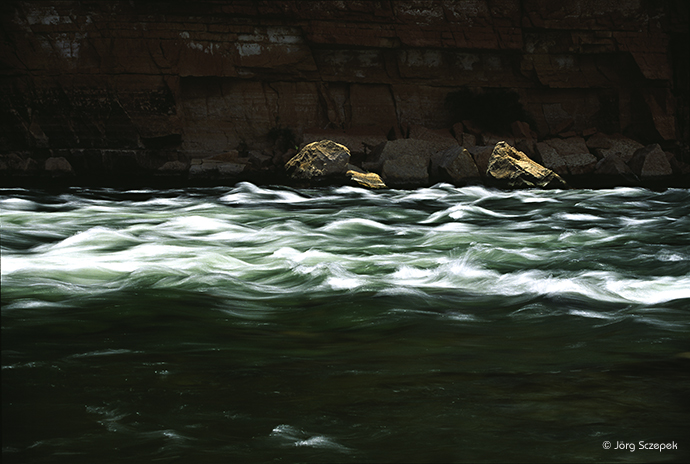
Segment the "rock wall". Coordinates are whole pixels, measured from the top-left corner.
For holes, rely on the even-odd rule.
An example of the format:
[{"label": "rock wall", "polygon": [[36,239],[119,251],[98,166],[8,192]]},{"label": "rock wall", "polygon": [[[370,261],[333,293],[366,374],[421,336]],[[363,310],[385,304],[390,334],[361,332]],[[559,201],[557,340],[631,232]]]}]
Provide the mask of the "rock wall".
[{"label": "rock wall", "polygon": [[600,132],[624,134],[644,144],[657,143],[687,163],[690,126],[688,91],[688,3],[682,0],[655,2],[639,0],[572,0],[566,3],[549,0],[383,1],[131,1],[9,1],[2,4],[2,41],[0,45],[0,150],[6,170],[11,160],[25,171],[45,169],[47,159],[64,158],[77,176],[110,175],[122,177],[150,173],[174,161],[188,167],[191,160],[233,150],[275,149],[276,135],[287,128],[296,136],[287,142],[299,144],[305,132],[321,129],[366,130],[392,138],[405,136],[411,124],[433,129],[450,128],[454,122],[445,97],[458,88],[507,89],[516,92],[539,139],[560,134],[577,136]]}]

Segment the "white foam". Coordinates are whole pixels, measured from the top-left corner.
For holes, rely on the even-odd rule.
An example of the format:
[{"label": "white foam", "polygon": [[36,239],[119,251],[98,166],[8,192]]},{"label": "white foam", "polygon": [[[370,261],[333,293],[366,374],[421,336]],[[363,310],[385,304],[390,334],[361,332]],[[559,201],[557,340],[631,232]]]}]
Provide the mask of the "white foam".
[{"label": "white foam", "polygon": [[326,232],[354,231],[361,233],[369,229],[375,231],[387,231],[392,229],[391,227],[376,221],[368,219],[356,218],[349,218],[351,219],[337,220],[319,229]]},{"label": "white foam", "polygon": [[610,280],[606,282],[606,288],[611,291],[619,295],[623,299],[630,301],[651,305],[658,304],[681,299],[690,299],[690,276],[679,278],[663,276],[665,277],[655,277],[647,279],[630,279]]},{"label": "white foam", "polygon": [[475,316],[470,314],[466,314],[460,313],[453,312],[445,314],[444,313],[443,317],[451,320],[458,321],[464,321],[462,322],[471,321],[476,321],[480,320]]},{"label": "white foam", "polygon": [[659,221],[659,218],[637,218],[625,217],[621,217],[617,220],[624,226],[631,227],[646,225],[650,225]]},{"label": "white foam", "polygon": [[573,221],[583,221],[587,222],[594,221],[600,221],[604,219],[604,218],[597,216],[589,214],[579,213],[559,213],[553,216],[556,218],[568,220]]},{"label": "white foam", "polygon": [[428,294],[421,290],[416,288],[406,287],[390,287],[379,290],[376,294],[376,296],[409,296],[424,297],[422,298],[428,297]]},{"label": "white foam", "polygon": [[11,210],[29,211],[33,211],[37,209],[37,205],[35,202],[19,198],[7,198],[3,199],[0,199],[0,208]]},{"label": "white foam", "polygon": [[333,276],[328,278],[325,283],[329,286],[334,290],[352,290],[361,287],[366,281],[362,279],[354,277],[337,276]]},{"label": "white foam", "polygon": [[409,266],[402,266],[392,275],[392,279],[396,280],[398,284],[417,284],[420,280],[425,279],[432,277],[435,273],[433,269],[422,269]]},{"label": "white foam", "polygon": [[108,349],[106,350],[102,350],[83,353],[75,354],[69,357],[76,358],[86,357],[107,356],[118,355],[120,354],[135,353],[131,350],[127,349]]},{"label": "white foam", "polygon": [[[624,189],[594,194],[586,191],[550,192],[506,192],[477,187],[455,188],[446,184],[416,191],[365,191],[352,187],[297,192],[258,187],[245,182],[220,198],[239,207],[233,207],[195,198],[146,200],[142,202],[98,200],[71,195],[62,198],[70,211],[41,212],[27,211],[35,203],[21,199],[2,199],[3,240],[2,272],[3,282],[29,289],[7,307],[27,307],[43,300],[30,292],[101,292],[139,284],[162,288],[179,284],[194,288],[224,287],[229,282],[254,294],[305,291],[306,287],[338,291],[376,291],[378,295],[416,295],[425,299],[436,289],[500,296],[539,295],[585,298],[599,301],[653,305],[690,297],[690,276],[649,276],[645,273],[631,274],[616,260],[594,254],[591,246],[612,243],[646,262],[656,262],[661,274],[665,267],[676,273],[690,257],[681,244],[655,243],[652,248],[638,241],[631,253],[629,243],[645,233],[657,234],[654,221],[671,220],[669,207],[661,220],[624,202],[619,208],[630,217],[618,220],[635,228],[613,227],[620,223],[606,224],[599,195],[616,195],[612,200],[623,201],[627,195],[651,197],[656,194]],[[542,213],[537,220],[491,221],[486,218],[508,218],[523,215],[510,209],[510,204],[560,202],[519,209]],[[683,223],[677,217],[673,230],[680,241]],[[301,203],[288,214],[282,204],[286,202]],[[574,231],[553,218],[576,222]],[[414,201],[425,202],[423,209],[405,205]],[[18,243],[17,250],[9,249],[7,244]],[[650,199],[639,202],[649,207]]]},{"label": "white foam", "polygon": [[277,190],[262,188],[246,182],[242,182],[231,192],[221,197],[220,200],[225,203],[246,205],[249,204],[259,204],[267,202],[274,203],[283,203],[292,204],[313,201],[312,198],[284,189]]},{"label": "white foam", "polygon": [[273,429],[269,436],[287,441],[291,446],[300,447],[322,448],[342,452],[350,452],[351,449],[338,443],[331,438],[325,435],[313,435],[290,425],[282,424]]},{"label": "white foam", "polygon": [[196,215],[185,216],[172,219],[160,227],[167,228],[179,229],[184,232],[212,232],[224,230],[228,228],[228,224],[225,220]]},{"label": "white foam", "polygon": [[686,261],[690,260],[690,255],[685,255],[678,253],[671,252],[665,251],[661,251],[656,254],[655,257],[658,260],[664,262],[675,262]]},{"label": "white foam", "polygon": [[616,318],[616,315],[606,314],[600,312],[589,310],[570,310],[568,314],[587,318],[604,319],[612,319]]}]

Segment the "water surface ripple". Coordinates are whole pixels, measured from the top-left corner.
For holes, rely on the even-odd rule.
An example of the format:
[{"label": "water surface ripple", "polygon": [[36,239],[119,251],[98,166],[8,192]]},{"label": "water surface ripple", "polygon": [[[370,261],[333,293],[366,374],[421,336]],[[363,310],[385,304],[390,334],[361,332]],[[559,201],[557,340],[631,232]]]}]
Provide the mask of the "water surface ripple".
[{"label": "water surface ripple", "polygon": [[[690,457],[688,388],[690,383],[690,190],[655,192],[643,189],[547,191],[505,191],[440,184],[428,189],[372,191],[349,187],[298,190],[241,183],[234,188],[162,190],[73,189],[58,194],[12,188],[0,191],[2,293],[3,459],[13,462],[227,462],[498,462],[685,461]],[[603,441],[678,443],[678,450],[660,451],[603,449]]]}]

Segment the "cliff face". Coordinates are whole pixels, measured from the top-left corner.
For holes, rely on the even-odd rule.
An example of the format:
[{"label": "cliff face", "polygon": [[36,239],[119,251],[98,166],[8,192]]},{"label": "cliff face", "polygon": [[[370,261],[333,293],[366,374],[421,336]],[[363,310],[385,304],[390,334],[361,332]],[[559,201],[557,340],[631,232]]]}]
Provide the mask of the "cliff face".
[{"label": "cliff face", "polygon": [[48,157],[65,156],[78,171],[89,172],[158,169],[165,161],[187,161],[237,148],[269,147],[271,130],[290,128],[298,137],[311,128],[369,129],[402,134],[408,125],[417,124],[433,129],[450,127],[454,121],[444,99],[457,88],[506,89],[516,92],[538,137],[565,132],[580,134],[593,128],[608,133],[620,132],[645,143],[660,142],[686,160],[689,131],[688,102],[688,11],[686,1],[647,2],[642,0],[573,0],[565,4],[548,0],[386,1],[238,1],[204,0],[192,2],[120,1],[13,1],[2,6],[2,35],[0,54],[1,109],[0,154],[16,153],[39,164]]}]

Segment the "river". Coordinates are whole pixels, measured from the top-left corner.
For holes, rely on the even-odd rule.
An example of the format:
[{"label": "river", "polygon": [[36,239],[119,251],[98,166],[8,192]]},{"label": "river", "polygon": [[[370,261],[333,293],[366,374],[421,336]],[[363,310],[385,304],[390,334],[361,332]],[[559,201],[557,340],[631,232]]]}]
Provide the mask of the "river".
[{"label": "river", "polygon": [[72,189],[55,192],[20,189],[0,189],[2,296],[2,442],[4,463],[186,462],[689,462],[690,445],[690,190],[678,189],[655,192],[639,188],[554,191],[500,191],[477,186],[458,188],[443,184],[424,189],[371,191],[350,187],[296,189],[240,183],[236,187],[162,190]]}]

